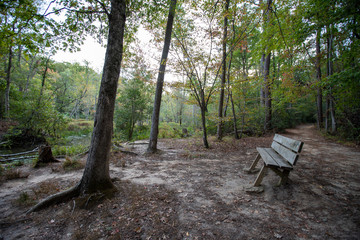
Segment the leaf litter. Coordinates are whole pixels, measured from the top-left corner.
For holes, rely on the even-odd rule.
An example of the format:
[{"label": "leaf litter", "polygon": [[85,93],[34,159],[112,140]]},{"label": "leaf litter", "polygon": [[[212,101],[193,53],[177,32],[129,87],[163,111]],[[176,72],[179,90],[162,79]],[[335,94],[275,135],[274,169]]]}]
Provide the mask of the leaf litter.
[{"label": "leaf litter", "polygon": [[[7,239],[325,239],[357,239],[360,235],[360,153],[359,149],[330,142],[317,133],[312,125],[303,125],[297,128],[287,130],[284,135],[305,141],[304,149],[295,168],[290,175],[290,184],[276,188],[278,177],[270,171],[263,181],[264,193],[248,194],[243,187],[250,184],[256,179],[256,174],[246,174],[241,170],[250,164],[256,155],[256,147],[266,147],[271,145],[272,135],[258,138],[250,137],[239,140],[225,139],[221,142],[211,139],[211,149],[203,149],[199,139],[164,139],[159,142],[160,153],[147,155],[145,144],[132,144],[127,150],[138,154],[126,154],[120,151],[113,151],[110,168],[111,175],[118,190],[112,197],[101,195],[87,198],[88,204],[81,208],[80,200],[75,199],[32,214],[27,216],[23,214],[31,204],[52,193],[67,189],[78,181],[82,174],[81,170],[69,173],[53,172],[56,163],[36,171],[28,166],[22,166],[22,171],[29,173],[28,178],[9,180],[2,183],[0,191],[0,238]],[[21,194],[32,202],[19,204],[18,198]]]}]

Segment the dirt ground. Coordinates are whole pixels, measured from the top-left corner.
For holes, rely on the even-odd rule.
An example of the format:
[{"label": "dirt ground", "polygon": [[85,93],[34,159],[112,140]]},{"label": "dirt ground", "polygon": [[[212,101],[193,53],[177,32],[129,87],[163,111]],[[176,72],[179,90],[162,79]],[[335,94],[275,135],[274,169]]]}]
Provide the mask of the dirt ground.
[{"label": "dirt ground", "polygon": [[[287,186],[275,187],[279,179],[271,170],[263,180],[264,193],[247,193],[244,188],[255,181],[256,175],[243,173],[243,168],[249,166],[256,155],[256,147],[269,147],[273,136],[257,138],[250,137],[239,140],[227,138],[222,142],[210,141],[211,149],[203,149],[201,139],[160,140],[159,147],[162,151],[154,155],[145,154],[146,145],[142,142],[123,147],[137,155],[114,152],[110,170],[118,190],[111,199],[100,194],[81,199],[75,199],[38,212],[27,215],[23,214],[35,202],[51,194],[71,186],[81,178],[82,170],[66,172],[59,170],[59,163],[39,169],[33,169],[28,166],[21,167],[19,171],[27,177],[3,182],[0,187],[0,239],[192,239],[360,239],[360,152],[358,148],[343,145],[327,140],[317,133],[313,125],[304,125],[286,131],[283,135],[306,142],[296,166],[290,174],[290,182]],[[80,201],[86,201],[86,208],[78,208]]]}]

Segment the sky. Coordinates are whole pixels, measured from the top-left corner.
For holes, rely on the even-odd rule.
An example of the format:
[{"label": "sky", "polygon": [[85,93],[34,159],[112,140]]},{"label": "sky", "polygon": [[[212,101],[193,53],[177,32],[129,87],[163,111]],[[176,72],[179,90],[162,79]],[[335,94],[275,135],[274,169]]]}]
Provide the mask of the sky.
[{"label": "sky", "polygon": [[[89,62],[92,69],[99,73],[103,70],[103,66],[105,57],[106,48],[101,46],[95,38],[88,36],[84,42],[84,43],[81,47],[80,45],[81,51],[70,53],[69,51],[63,52],[65,51],[59,51],[51,58],[57,62],[68,62],[73,63],[77,62],[83,64],[85,60]],[[147,56],[149,62],[153,61],[151,51],[153,48],[150,43],[152,37],[150,33],[145,30],[144,28],[140,27],[136,37],[140,40],[140,44]]]},{"label": "sky", "polygon": [[105,56],[106,48],[101,46],[96,40],[91,37],[88,37],[84,42],[84,44],[80,47],[81,51],[70,53],[69,51],[63,52],[65,51],[59,51],[54,55],[52,59],[58,62],[68,62],[73,63],[77,62],[81,64],[83,64],[85,60],[89,62],[91,67],[97,72],[101,72],[103,68],[104,60]]}]

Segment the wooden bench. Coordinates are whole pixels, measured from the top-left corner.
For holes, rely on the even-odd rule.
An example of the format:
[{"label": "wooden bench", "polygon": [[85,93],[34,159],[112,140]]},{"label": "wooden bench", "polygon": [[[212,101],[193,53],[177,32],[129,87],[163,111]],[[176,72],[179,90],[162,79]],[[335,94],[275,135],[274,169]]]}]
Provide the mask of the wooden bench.
[{"label": "wooden bench", "polygon": [[303,146],[303,142],[286,137],[282,136],[278,134],[275,134],[271,147],[272,148],[257,148],[258,154],[252,164],[249,168],[244,169],[247,173],[255,172],[255,168],[260,158],[263,158],[264,163],[254,183],[254,187],[259,187],[263,179],[268,168],[275,172],[275,173],[281,177],[279,184],[284,184],[288,181],[288,177],[290,172],[293,168],[297,161]]}]

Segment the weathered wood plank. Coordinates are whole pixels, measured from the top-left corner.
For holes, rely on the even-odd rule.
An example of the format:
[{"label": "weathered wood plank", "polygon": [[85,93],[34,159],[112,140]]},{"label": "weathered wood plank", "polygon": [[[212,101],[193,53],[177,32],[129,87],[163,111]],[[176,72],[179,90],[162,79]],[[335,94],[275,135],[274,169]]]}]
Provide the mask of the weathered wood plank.
[{"label": "weathered wood plank", "polygon": [[36,148],[30,151],[23,152],[17,153],[12,154],[0,155],[1,158],[4,158],[16,156],[27,155],[33,153],[37,153],[38,148]]},{"label": "weathered wood plank", "polygon": [[298,155],[289,149],[285,147],[274,141],[273,140],[271,147],[273,149],[287,161],[292,165],[295,165],[298,157]]},{"label": "weathered wood plank", "polygon": [[264,164],[256,179],[254,183],[255,188],[256,187],[260,186],[263,179],[267,170],[267,166],[264,165],[266,164]]},{"label": "weathered wood plank", "polygon": [[303,144],[303,142],[286,137],[278,134],[275,134],[273,140],[286,147],[297,153],[301,152]]},{"label": "weathered wood plank", "polygon": [[33,159],[37,156],[35,155],[30,155],[28,156],[21,156],[12,158],[0,159],[0,162],[3,163],[15,161],[23,161]]},{"label": "weathered wood plank", "polygon": [[268,154],[268,151],[272,149],[270,148],[260,148],[258,147],[256,148],[259,153],[261,156],[261,157],[265,163],[267,165],[271,165],[278,166],[277,162]]},{"label": "weathered wood plank", "polygon": [[256,166],[260,158],[260,154],[257,154],[256,158],[255,159],[249,168],[244,168],[244,171],[248,173],[256,172],[255,169]]},{"label": "weathered wood plank", "polygon": [[275,166],[281,168],[283,168],[292,169],[292,165],[291,165],[282,157],[278,154],[271,148],[257,148],[258,151],[266,165]]}]

